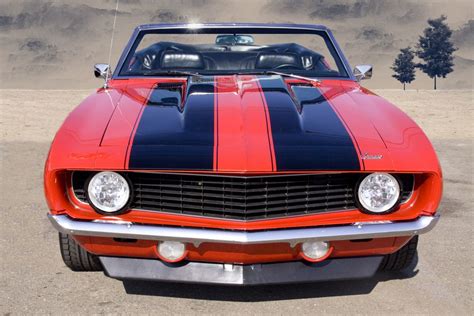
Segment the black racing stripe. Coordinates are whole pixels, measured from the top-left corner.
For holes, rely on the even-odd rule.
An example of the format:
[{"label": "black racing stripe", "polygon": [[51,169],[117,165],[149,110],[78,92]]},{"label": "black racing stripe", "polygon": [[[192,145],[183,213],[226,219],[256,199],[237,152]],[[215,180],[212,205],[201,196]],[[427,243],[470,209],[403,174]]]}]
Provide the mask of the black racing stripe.
[{"label": "black racing stripe", "polygon": [[207,78],[198,82],[190,82],[187,91],[186,101],[183,108],[176,104],[168,90],[158,87],[152,92],[145,108],[138,126],[131,150],[129,165],[129,169],[157,169],[180,170],[213,170],[214,124],[214,78]]},{"label": "black racing stripe", "polygon": [[267,105],[270,118],[275,155],[277,170],[281,171],[300,170],[360,170],[359,160],[352,140],[345,127],[319,89],[309,85],[295,85],[291,87],[294,98],[292,98],[284,81],[279,77],[258,77]]}]

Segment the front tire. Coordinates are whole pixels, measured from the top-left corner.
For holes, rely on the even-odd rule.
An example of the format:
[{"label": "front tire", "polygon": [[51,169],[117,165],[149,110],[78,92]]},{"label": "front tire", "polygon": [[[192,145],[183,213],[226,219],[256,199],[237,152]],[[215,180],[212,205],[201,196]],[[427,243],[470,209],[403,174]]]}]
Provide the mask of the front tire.
[{"label": "front tire", "polygon": [[405,269],[409,267],[413,262],[415,258],[417,253],[418,235],[416,235],[404,246],[396,252],[385,256],[380,266],[380,271],[393,272],[397,272]]},{"label": "front tire", "polygon": [[102,266],[97,256],[94,255],[88,252],[79,245],[70,235],[59,233],[59,242],[61,255],[64,262],[72,271],[103,271]]}]

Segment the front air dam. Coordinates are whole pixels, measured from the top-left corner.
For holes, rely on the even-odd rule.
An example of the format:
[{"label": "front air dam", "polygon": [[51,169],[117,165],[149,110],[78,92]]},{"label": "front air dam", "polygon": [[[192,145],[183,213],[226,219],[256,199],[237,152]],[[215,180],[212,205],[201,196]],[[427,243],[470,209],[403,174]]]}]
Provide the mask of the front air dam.
[{"label": "front air dam", "polygon": [[107,276],[121,280],[138,280],[199,283],[237,285],[255,285],[331,281],[353,279],[370,278],[375,274],[384,256],[364,257],[330,259],[322,262],[312,263],[298,261],[294,262],[241,265],[212,263],[191,262],[174,264],[170,264],[154,259],[143,259],[116,257],[99,257]]}]

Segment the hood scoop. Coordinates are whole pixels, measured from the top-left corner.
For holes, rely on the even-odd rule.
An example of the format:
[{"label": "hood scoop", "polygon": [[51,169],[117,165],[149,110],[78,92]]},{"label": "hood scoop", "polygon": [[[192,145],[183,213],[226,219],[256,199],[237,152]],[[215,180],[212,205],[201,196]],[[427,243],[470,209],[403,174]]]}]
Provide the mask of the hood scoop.
[{"label": "hood scoop", "polygon": [[156,87],[151,94],[148,100],[148,106],[176,107],[182,111],[184,104],[183,99],[184,101],[185,86],[181,83],[159,83]]},{"label": "hood scoop", "polygon": [[319,104],[325,102],[325,98],[321,94],[313,85],[304,83],[299,83],[295,84],[288,84],[289,88],[288,90],[290,95],[294,101],[297,109],[300,114],[305,106]]}]

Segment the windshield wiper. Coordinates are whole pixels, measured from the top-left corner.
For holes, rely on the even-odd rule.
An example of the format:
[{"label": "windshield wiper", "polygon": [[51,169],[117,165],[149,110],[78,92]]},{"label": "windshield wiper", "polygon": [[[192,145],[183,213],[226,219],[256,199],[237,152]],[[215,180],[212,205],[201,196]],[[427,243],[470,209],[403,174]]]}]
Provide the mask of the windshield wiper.
[{"label": "windshield wiper", "polygon": [[176,75],[181,76],[179,75],[187,76],[191,76],[202,77],[202,75],[198,73],[194,72],[183,71],[177,70],[168,70],[166,71],[150,71],[141,73],[141,75],[148,76],[170,75]]},{"label": "windshield wiper", "polygon": [[[278,75],[303,80],[310,82],[319,83],[322,81],[318,79],[302,76],[289,73],[280,72],[271,70],[263,70],[265,71],[253,72],[249,72],[237,73],[243,75],[247,74],[248,75],[256,75],[260,74],[267,75]],[[153,71],[143,72],[137,75],[149,76],[170,75],[178,75],[190,76],[203,77],[203,75],[196,72],[183,71],[177,70],[170,70],[164,71]]]},{"label": "windshield wiper", "polygon": [[314,78],[307,77],[293,74],[289,73],[278,72],[278,71],[267,70],[262,72],[264,74],[270,74],[284,76],[307,81],[311,82],[320,83],[321,83],[321,80]]}]

